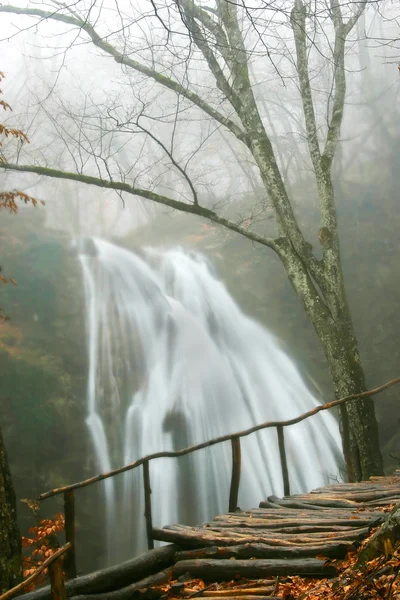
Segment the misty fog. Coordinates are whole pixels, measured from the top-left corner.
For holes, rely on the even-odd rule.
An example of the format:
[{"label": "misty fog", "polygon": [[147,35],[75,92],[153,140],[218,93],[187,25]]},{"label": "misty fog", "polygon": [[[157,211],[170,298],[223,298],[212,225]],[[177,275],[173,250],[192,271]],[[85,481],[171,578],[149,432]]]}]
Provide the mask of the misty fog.
[{"label": "misty fog", "polygon": [[[291,418],[317,405],[361,390],[339,382],[330,361],[329,346],[313,312],[321,298],[337,328],[352,325],[368,390],[399,376],[399,273],[400,99],[398,6],[393,1],[340,2],[340,12],[325,0],[239,1],[226,10],[223,0],[174,1],[124,0],[30,3],[19,0],[15,5],[0,4],[0,62],[2,99],[13,109],[2,111],[1,124],[26,132],[29,144],[3,136],[0,158],[0,191],[19,190],[45,204],[20,203],[17,215],[2,209],[0,226],[1,274],[18,282],[0,287],[0,306],[10,319],[0,323],[0,419],[18,500],[96,475],[161,449],[177,449],[269,420]],[[121,560],[146,547],[139,473],[110,484],[97,484],[77,492],[78,564],[85,571]],[[179,458],[181,467],[153,466],[154,497],[168,496],[168,505],[156,509],[159,528],[172,521],[198,522],[226,509],[231,463],[229,446],[213,454],[211,448],[191,463]],[[303,429],[294,429],[288,442],[293,490],[299,492],[347,477],[336,412]],[[270,465],[277,450],[275,438],[259,436],[242,444],[247,468],[240,501],[255,506],[270,493],[283,494],[281,473]],[[374,400],[385,473],[394,471],[400,456],[398,394],[395,387]],[[345,293],[321,284],[319,269],[327,267],[338,288],[342,269]],[[17,505],[22,532],[32,524],[32,516],[25,504]],[[63,507],[59,498],[43,502],[43,513],[51,516]],[[188,510],[184,487],[192,490],[193,510]],[[118,530],[118,543],[110,543],[110,530]],[[312,298],[300,281],[303,268]],[[200,474],[198,482],[191,479],[193,464]]]}]

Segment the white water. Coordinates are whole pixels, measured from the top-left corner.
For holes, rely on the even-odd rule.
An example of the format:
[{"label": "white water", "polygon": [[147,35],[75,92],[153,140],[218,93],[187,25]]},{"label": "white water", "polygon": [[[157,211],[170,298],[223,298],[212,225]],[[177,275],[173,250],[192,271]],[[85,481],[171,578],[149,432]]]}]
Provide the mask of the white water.
[{"label": "white water", "polygon": [[[87,420],[99,469],[106,471],[156,451],[182,448],[220,435],[237,431],[267,420],[282,420],[294,417],[314,407],[317,402],[305,385],[293,363],[267,331],[242,313],[225,288],[213,273],[204,257],[178,249],[162,252],[146,249],[144,259],[104,240],[82,240],[80,257],[84,276],[87,309],[89,362]],[[231,445],[227,443],[178,459],[158,459],[150,464],[154,526],[176,523],[199,523],[227,510],[231,467]],[[284,429],[292,494],[303,492],[325,483],[338,472],[341,461],[340,438],[337,424],[332,415],[324,412],[306,421]],[[141,468],[106,481],[105,488],[109,537],[109,562],[122,560],[146,548],[142,476]],[[276,431],[272,428],[242,439],[242,472],[239,499],[240,508],[254,507],[270,494],[283,495],[283,488]]]}]

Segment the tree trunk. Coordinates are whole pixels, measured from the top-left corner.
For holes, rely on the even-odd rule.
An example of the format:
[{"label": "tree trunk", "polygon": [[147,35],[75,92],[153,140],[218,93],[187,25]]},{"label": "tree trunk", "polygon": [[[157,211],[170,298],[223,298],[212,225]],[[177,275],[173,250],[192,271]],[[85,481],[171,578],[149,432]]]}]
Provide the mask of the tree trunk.
[{"label": "tree trunk", "polygon": [[[367,480],[371,475],[383,475],[383,463],[380,450],[378,429],[373,401],[368,398],[363,400],[356,400],[341,407],[340,416],[340,423],[343,446],[349,481]],[[350,315],[347,315],[346,323],[343,327],[336,323],[334,327],[326,326],[326,330],[321,338],[333,381],[335,397],[339,398],[366,391],[365,377],[360,360],[359,352],[353,331]]]},{"label": "tree trunk", "polygon": [[[291,283],[302,303],[323,347],[328,363],[334,387],[335,398],[339,398],[366,391],[365,378],[361,363],[350,311],[347,303],[339,254],[336,261],[332,279],[320,278],[324,285],[324,289],[318,289],[308,270],[307,257],[300,257],[286,241],[281,238],[277,251],[284,265]],[[383,475],[383,463],[379,443],[378,429],[373,402],[369,399],[352,401],[341,408],[340,421],[343,448],[349,481],[367,480],[371,475]]]},{"label": "tree trunk", "polygon": [[0,430],[0,595],[20,582],[22,578],[21,553],[21,544],[16,511],[16,500],[3,439]]}]

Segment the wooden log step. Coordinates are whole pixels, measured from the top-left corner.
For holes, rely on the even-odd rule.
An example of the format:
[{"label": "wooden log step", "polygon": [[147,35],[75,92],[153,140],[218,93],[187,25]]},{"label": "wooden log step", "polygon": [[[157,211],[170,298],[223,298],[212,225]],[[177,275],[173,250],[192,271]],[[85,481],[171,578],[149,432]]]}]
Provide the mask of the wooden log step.
[{"label": "wooden log step", "polygon": [[[350,492],[345,494],[333,493],[309,496],[313,503],[321,499],[321,497],[339,501],[344,500],[360,503],[361,502],[367,502],[396,496],[400,496],[400,486],[396,486],[396,488],[388,489],[388,488],[378,491],[358,491]],[[271,496],[271,501],[276,502],[275,497]],[[304,502],[305,498],[301,501]]]},{"label": "wooden log step", "polygon": [[[276,508],[286,507],[295,508],[308,508],[312,511],[313,506],[325,507],[338,508],[351,508],[355,509],[359,507],[356,502],[345,499],[338,500],[325,497],[321,498],[316,498],[311,504],[311,501],[303,501],[302,503],[290,501],[285,501],[277,499],[277,502],[274,503]],[[261,501],[259,505],[260,508],[269,508],[273,506],[272,501],[268,500],[266,501]]]},{"label": "wooden log step", "polygon": [[[269,504],[273,503],[275,506],[282,508],[288,508],[298,510],[317,511],[326,509],[323,504],[320,505],[307,500],[300,501],[296,499],[284,499],[273,496],[269,496],[267,500]],[[342,506],[336,506],[336,511],[338,508],[342,508]],[[265,504],[260,502],[260,508],[262,508],[261,504]],[[346,505],[349,506],[354,507],[351,505]]]},{"label": "wooden log step", "polygon": [[[370,490],[372,491],[387,490],[392,487],[396,487],[397,483],[391,484],[384,484],[381,482],[359,482],[355,483],[350,483],[332,484],[324,487],[320,487],[313,490],[307,495],[322,493],[333,493],[346,494],[350,491]],[[303,495],[297,495],[302,497]]]},{"label": "wooden log step", "polygon": [[[177,524],[163,527],[163,530],[181,532],[193,536],[200,534],[210,537],[216,536],[220,537],[241,536],[253,538],[258,537],[273,537],[279,539],[286,539],[291,540],[296,538],[298,534],[282,533],[274,529],[268,529],[240,527],[233,526],[229,527],[221,527],[217,524],[209,527],[193,527]],[[341,531],[335,532],[330,529],[328,533],[320,532],[310,533],[308,537],[317,539],[336,538],[365,535],[369,533],[372,525],[357,527],[357,521],[354,521],[354,526],[345,531]]]},{"label": "wooden log step", "polygon": [[400,487],[395,487],[397,488],[388,489],[376,492],[374,491],[357,492],[353,492],[350,494],[346,494],[346,497],[357,502],[367,502],[377,500],[385,499],[400,496]]},{"label": "wooden log step", "polygon": [[340,526],[322,525],[314,526],[310,525],[301,525],[297,527],[284,527],[277,529],[270,529],[270,531],[286,534],[294,534],[298,535],[304,533],[308,534],[321,533],[329,534],[330,533],[334,533],[347,532],[354,531],[357,527]]},{"label": "wooden log step", "polygon": [[261,526],[249,527],[245,525],[241,526],[221,527],[209,527],[210,531],[215,531],[222,534],[226,531],[238,532],[245,535],[254,536],[269,536],[282,537],[281,534],[298,535],[304,533],[313,534],[323,534],[317,537],[328,537],[328,534],[337,534],[349,532],[356,532],[361,529],[364,530],[366,526],[370,528],[382,522],[382,520],[369,523],[359,523],[355,520],[352,525],[345,526],[319,525],[308,524],[290,527],[263,527]]},{"label": "wooden log step", "polygon": [[[283,518],[296,518],[297,516],[307,518],[314,518],[318,516],[317,512],[307,507],[303,509],[294,509],[290,507],[286,507],[280,506],[280,510],[267,508],[257,508],[234,513],[228,513],[224,515],[214,517],[214,519],[227,517],[232,518],[250,517],[253,518],[265,518],[277,520]],[[329,514],[338,516],[344,514],[338,510],[340,509],[331,509],[322,507],[318,507],[318,511],[325,511]],[[351,509],[349,513],[354,512]]]},{"label": "wooden log step", "polygon": [[272,502],[277,505],[286,507],[289,506],[293,508],[311,509],[313,505],[318,506],[338,508],[351,508],[355,509],[359,507],[356,502],[348,498],[337,498],[326,495],[307,500],[305,497],[300,503],[298,500],[282,499],[275,496],[271,496],[267,498],[267,502]]},{"label": "wooden log step", "polygon": [[[242,528],[237,527],[227,528],[213,527],[203,529],[198,528],[197,531],[206,532],[227,537],[240,535],[251,538],[265,538],[269,537],[277,539],[293,541],[324,539],[338,539],[342,538],[347,539],[356,538],[367,535],[370,531],[370,527],[356,527],[347,530],[335,532],[331,530],[328,532],[313,532],[299,538],[299,534],[293,533],[284,533],[274,530],[270,530]],[[180,531],[181,527],[170,526],[165,528],[173,530]]]},{"label": "wooden log step", "polygon": [[373,508],[377,506],[384,507],[384,506],[396,504],[400,502],[400,495],[393,497],[369,502],[364,504],[364,506]]},{"label": "wooden log step", "polygon": [[297,516],[307,518],[321,518],[321,515],[334,516],[342,518],[346,515],[354,514],[360,507],[357,506],[348,508],[335,508],[320,506],[315,507],[312,505],[304,505],[302,509],[295,508],[285,505],[280,505],[280,510],[261,507],[245,511],[224,515],[222,517],[228,516],[232,518],[244,516],[244,517],[263,518],[277,519],[286,518],[296,518]]},{"label": "wooden log step", "polygon": [[234,560],[204,559],[186,560],[177,562],[172,569],[172,576],[176,578],[187,573],[196,578],[201,578],[205,581],[223,581],[230,580],[238,576],[249,578],[254,578],[272,576],[290,576],[299,575],[311,577],[330,577],[336,575],[336,569],[330,565],[325,565],[325,561],[311,558],[289,560],[281,559],[261,560],[263,559],[248,560]]},{"label": "wooden log step", "polygon": [[362,514],[358,515],[356,514],[346,519],[306,519],[302,518],[296,519],[287,519],[273,520],[249,518],[245,519],[230,519],[224,520],[220,519],[216,519],[212,522],[202,524],[202,527],[228,527],[226,528],[239,527],[253,529],[273,529],[280,530],[284,528],[311,527],[324,527],[327,531],[330,527],[332,531],[351,528],[361,526],[366,526],[383,521],[383,516],[378,517],[366,518]]},{"label": "wooden log step", "polygon": [[347,516],[345,519],[333,518],[308,518],[300,517],[297,519],[293,518],[289,519],[260,519],[248,517],[241,519],[218,519],[201,525],[202,528],[211,527],[242,527],[268,529],[279,529],[283,527],[295,527],[296,525],[317,526],[345,527],[356,526],[366,526],[382,520],[383,512],[378,516],[368,516],[360,513]]},{"label": "wooden log step", "polygon": [[329,535],[324,538],[312,538],[286,535],[279,538],[270,536],[263,536],[249,535],[248,532],[244,535],[232,533],[223,535],[215,533],[211,534],[209,530],[193,531],[189,532],[181,529],[177,529],[165,528],[161,529],[153,528],[153,537],[157,540],[176,543],[186,548],[196,548],[204,546],[233,546],[248,543],[256,544],[260,543],[275,546],[296,546],[310,543],[314,545],[320,543],[322,548],[327,541],[331,542],[336,541],[350,546],[364,536],[365,532],[360,531],[356,534],[352,532],[347,537],[336,534]]},{"label": "wooden log step", "polygon": [[379,521],[384,513],[381,511],[372,510],[374,511],[364,511],[360,512],[356,511],[345,511],[341,514],[333,513],[317,513],[312,511],[307,515],[305,514],[297,515],[294,511],[289,517],[286,513],[283,517],[275,518],[271,515],[245,515],[234,517],[229,517],[214,518],[213,523],[231,523],[242,522],[258,524],[268,524],[275,523],[278,527],[281,523],[282,526],[290,523],[307,524],[311,523],[316,524],[324,524],[329,523],[333,525],[342,525],[349,520],[353,521],[364,521],[370,523],[375,521]]},{"label": "wooden log step", "polygon": [[361,515],[370,518],[380,518],[383,512],[375,510],[373,506],[361,507],[358,506],[350,509],[345,508],[339,509],[332,509],[328,507],[318,507],[318,512],[313,509],[299,510],[281,507],[281,510],[260,508],[233,514],[229,513],[226,515],[215,517],[214,521],[227,518],[242,518],[267,519],[277,521],[283,519],[297,519],[297,518],[314,520],[317,519],[345,519],[350,518],[354,515]]},{"label": "wooden log step", "polygon": [[390,483],[386,477],[385,479],[378,481],[361,482],[349,483],[331,484],[327,486],[323,487],[316,488],[307,494],[299,494],[302,495],[307,495],[319,493],[329,492],[342,493],[346,494],[349,492],[362,490],[366,489],[377,490],[386,490],[400,486],[400,479],[394,479]]},{"label": "wooden log step", "polygon": [[315,557],[319,555],[331,558],[341,558],[345,556],[348,551],[355,547],[342,542],[325,542],[321,543],[292,546],[273,546],[265,544],[256,544],[250,543],[234,546],[211,546],[198,549],[182,551],[178,551],[175,556],[175,561],[203,558],[211,558],[228,559],[232,558],[239,559],[262,558],[294,558]]},{"label": "wooden log step", "polygon": [[280,511],[262,508],[240,513],[214,516],[214,520],[254,519],[267,519],[275,521],[283,519],[310,519],[314,520],[337,519],[344,519],[349,518],[354,515],[358,515],[362,517],[369,518],[378,517],[382,512],[374,507],[362,506],[355,506],[357,507],[334,509],[327,507],[321,507],[316,511],[311,508],[307,510],[301,510],[283,507],[282,506]]}]

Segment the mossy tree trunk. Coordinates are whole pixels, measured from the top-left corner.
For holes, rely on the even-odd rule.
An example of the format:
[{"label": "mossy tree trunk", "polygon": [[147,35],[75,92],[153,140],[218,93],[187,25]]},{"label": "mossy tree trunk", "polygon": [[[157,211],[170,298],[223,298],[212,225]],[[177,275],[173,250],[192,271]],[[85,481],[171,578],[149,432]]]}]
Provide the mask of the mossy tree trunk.
[{"label": "mossy tree trunk", "polygon": [[[367,398],[362,400],[357,400],[342,406],[340,412],[340,423],[343,448],[349,481],[355,481],[365,480],[374,475],[383,475],[383,463],[380,449],[378,429],[373,401]],[[367,389],[356,340],[352,332],[352,326],[349,322],[344,326],[336,322],[332,328],[328,322],[319,336],[322,342],[330,370],[334,389],[335,397],[340,398],[363,392]]]},{"label": "mossy tree trunk", "polygon": [[16,503],[16,499],[9,467],[7,455],[1,431],[0,429],[0,594],[15,586],[21,581],[22,577],[21,542],[19,529],[17,521]]},{"label": "mossy tree trunk", "polygon": [[[359,351],[349,308],[346,301],[342,272],[338,261],[334,274],[329,281],[329,285],[325,287],[326,274],[320,280],[322,285],[317,288],[307,266],[307,258],[296,253],[282,240],[278,246],[278,253],[285,267],[292,285],[301,301],[306,312],[321,342],[330,370],[335,396],[339,398],[366,391],[365,377],[360,358]],[[373,401],[368,399],[354,401],[343,406],[340,413],[340,422],[342,442],[349,481],[367,480],[370,476],[383,474],[383,465],[379,442],[378,430]],[[323,293],[321,287],[325,288]]]}]

